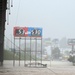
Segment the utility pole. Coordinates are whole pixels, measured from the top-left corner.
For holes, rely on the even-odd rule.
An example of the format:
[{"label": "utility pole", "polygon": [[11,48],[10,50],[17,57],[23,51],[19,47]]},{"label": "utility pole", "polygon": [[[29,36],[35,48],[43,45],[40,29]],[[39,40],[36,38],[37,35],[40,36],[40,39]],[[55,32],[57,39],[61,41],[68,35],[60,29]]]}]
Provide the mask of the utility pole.
[{"label": "utility pole", "polygon": [[1,0],[0,3],[0,64],[3,65],[3,61],[4,57],[3,58],[4,54],[4,37],[5,25],[6,12],[7,0]]}]

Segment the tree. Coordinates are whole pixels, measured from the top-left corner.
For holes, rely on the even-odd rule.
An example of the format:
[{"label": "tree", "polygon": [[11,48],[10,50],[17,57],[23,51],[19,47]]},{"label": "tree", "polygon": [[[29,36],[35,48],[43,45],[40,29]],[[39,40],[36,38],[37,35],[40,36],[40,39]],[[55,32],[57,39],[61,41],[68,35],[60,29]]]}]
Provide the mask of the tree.
[{"label": "tree", "polygon": [[55,59],[59,59],[60,55],[60,49],[57,47],[56,47],[52,49],[52,58]]}]

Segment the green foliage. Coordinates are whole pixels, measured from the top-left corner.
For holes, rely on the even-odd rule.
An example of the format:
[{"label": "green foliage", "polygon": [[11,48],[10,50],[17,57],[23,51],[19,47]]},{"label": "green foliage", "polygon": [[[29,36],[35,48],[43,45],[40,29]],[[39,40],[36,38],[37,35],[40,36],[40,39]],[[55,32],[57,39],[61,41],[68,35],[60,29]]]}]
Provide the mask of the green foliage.
[{"label": "green foliage", "polygon": [[[4,60],[13,60],[13,52],[6,50],[4,50]],[[17,56],[15,56],[16,61],[19,57]]]},{"label": "green foliage", "polygon": [[75,63],[75,56],[70,56],[68,59],[68,61]]},{"label": "green foliage", "polygon": [[60,49],[57,47],[56,47],[52,49],[52,57],[55,59],[59,59],[60,55]]},{"label": "green foliage", "polygon": [[[8,50],[4,50],[4,60],[13,60],[13,57],[14,53],[13,52]],[[24,60],[26,56],[26,60],[30,60],[30,52],[27,52],[25,56],[23,51],[22,53],[21,51],[20,56],[20,60]],[[19,52],[16,52],[15,55],[15,60],[19,60]],[[31,59],[34,60],[35,60],[35,56],[33,55],[31,55]]]},{"label": "green foliage", "polygon": [[68,59],[68,61],[73,62],[73,57],[71,55]]}]

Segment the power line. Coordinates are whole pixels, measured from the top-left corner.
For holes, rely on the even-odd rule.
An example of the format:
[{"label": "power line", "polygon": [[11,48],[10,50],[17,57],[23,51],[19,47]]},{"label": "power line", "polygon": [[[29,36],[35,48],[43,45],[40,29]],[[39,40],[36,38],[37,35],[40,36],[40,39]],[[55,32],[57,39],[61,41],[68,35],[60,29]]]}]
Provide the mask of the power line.
[{"label": "power line", "polygon": [[22,0],[19,0],[19,2],[17,14],[15,24],[16,25],[18,20],[19,12],[21,1]]}]

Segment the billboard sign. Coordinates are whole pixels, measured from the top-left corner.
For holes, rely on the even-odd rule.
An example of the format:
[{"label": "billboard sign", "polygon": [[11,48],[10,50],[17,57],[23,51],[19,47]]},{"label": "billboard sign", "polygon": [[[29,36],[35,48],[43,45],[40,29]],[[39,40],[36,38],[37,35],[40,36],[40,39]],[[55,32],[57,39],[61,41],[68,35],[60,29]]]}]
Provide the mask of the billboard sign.
[{"label": "billboard sign", "polygon": [[42,28],[35,28],[29,27],[28,30],[28,36],[31,37],[42,37]]},{"label": "billboard sign", "polygon": [[29,35],[25,33],[29,32],[28,31],[28,28],[26,27],[14,27],[14,36],[17,37],[25,37]]},{"label": "billboard sign", "polygon": [[14,37],[42,37],[42,28],[38,28],[30,27],[14,27]]},{"label": "billboard sign", "polygon": [[68,39],[68,44],[71,45],[75,45],[75,39]]}]

